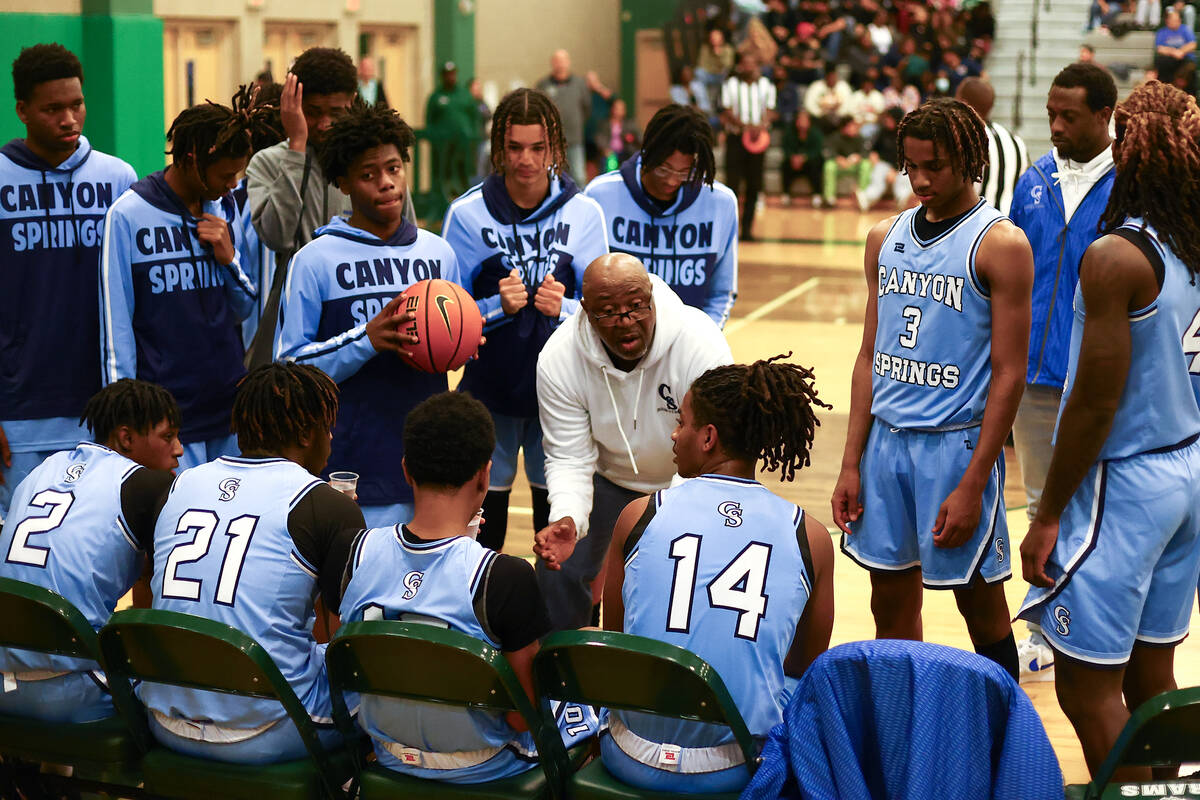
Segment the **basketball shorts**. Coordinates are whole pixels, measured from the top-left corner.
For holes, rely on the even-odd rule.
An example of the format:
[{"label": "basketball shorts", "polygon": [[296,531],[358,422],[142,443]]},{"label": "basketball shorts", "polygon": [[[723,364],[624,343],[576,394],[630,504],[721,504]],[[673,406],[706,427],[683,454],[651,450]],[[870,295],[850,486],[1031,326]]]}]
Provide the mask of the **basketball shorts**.
[{"label": "basketball shorts", "polygon": [[184,453],[178,458],[179,464],[176,473],[214,460],[222,456],[236,456],[240,454],[236,435],[230,434],[212,439],[190,442],[184,445]]},{"label": "basketball shorts", "polygon": [[1174,646],[1188,633],[1193,593],[1200,575],[1200,441],[1181,447],[1095,463],[1063,511],[1056,545],[1045,569],[1056,585],[1049,589],[1034,587],[1028,593],[1017,616],[1039,626],[1051,646],[1071,658],[1099,666],[1121,666],[1127,662],[1135,642],[1151,646]]},{"label": "basketball shorts", "polygon": [[852,535],[843,534],[841,548],[849,557],[868,570],[901,571],[920,567],[925,587],[933,589],[950,589],[970,585],[977,575],[990,583],[1007,579],[1011,574],[1011,562],[1003,496],[1004,476],[1003,454],[993,466],[982,495],[980,520],[974,533],[964,544],[954,548],[935,547],[932,530],[942,504],[962,479],[977,443],[980,427],[941,432],[895,429],[878,420],[873,424],[860,465],[862,513],[858,521],[850,524]]},{"label": "basketball shorts", "polygon": [[514,417],[491,412],[495,427],[496,443],[492,458],[489,489],[493,491],[507,491],[511,489],[516,475],[519,450],[524,450],[524,463],[526,476],[531,486],[545,489],[546,481],[544,465],[545,459],[542,441],[542,431],[538,417]]}]

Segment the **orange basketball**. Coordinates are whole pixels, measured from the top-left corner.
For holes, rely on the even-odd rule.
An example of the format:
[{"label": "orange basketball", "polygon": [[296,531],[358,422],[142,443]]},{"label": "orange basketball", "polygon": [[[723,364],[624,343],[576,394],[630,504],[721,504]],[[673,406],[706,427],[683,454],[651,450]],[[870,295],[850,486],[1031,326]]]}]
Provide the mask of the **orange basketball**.
[{"label": "orange basketball", "polygon": [[466,290],[454,283],[440,279],[431,279],[418,282],[404,291],[405,302],[402,308],[415,314],[415,319],[401,331],[418,336],[418,344],[403,352],[404,359],[416,369],[431,373],[442,373],[459,368],[477,353],[482,334],[482,318],[475,301]]}]

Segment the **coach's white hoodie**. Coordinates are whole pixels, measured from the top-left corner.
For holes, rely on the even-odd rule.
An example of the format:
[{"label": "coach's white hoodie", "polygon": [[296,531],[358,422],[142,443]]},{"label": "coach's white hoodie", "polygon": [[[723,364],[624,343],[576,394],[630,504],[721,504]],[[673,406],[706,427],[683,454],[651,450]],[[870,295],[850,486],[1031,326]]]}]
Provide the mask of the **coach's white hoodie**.
[{"label": "coach's white hoodie", "polygon": [[702,310],[684,305],[666,283],[652,275],[652,296],[656,311],[656,327],[649,350],[635,369],[627,373],[617,369],[583,310],[571,317],[555,331],[542,350],[537,367],[537,390],[544,441],[551,520],[572,517],[580,534],[585,536],[593,497],[593,473],[597,473],[623,488],[645,493],[668,487],[675,473],[671,437],[684,395],[694,380],[713,366],[732,363],[731,351],[719,328]]}]

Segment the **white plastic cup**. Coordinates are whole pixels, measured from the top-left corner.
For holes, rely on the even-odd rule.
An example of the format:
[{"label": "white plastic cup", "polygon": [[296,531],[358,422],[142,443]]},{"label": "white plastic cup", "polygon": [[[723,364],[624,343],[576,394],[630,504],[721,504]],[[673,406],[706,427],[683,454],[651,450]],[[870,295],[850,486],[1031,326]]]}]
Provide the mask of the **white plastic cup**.
[{"label": "white plastic cup", "polygon": [[478,536],[483,514],[483,510],[481,507],[476,513],[468,524],[467,529],[467,535],[476,540]]},{"label": "white plastic cup", "polygon": [[358,473],[346,471],[332,472],[329,476],[329,483],[332,488],[353,498],[356,494],[357,483],[360,477]]}]

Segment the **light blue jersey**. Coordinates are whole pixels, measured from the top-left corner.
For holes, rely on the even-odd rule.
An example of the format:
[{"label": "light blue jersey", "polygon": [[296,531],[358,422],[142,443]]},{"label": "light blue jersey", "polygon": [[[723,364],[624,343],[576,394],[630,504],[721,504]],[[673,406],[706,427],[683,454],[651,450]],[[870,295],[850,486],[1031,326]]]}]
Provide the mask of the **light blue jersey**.
[{"label": "light blue jersey", "polygon": [[[108,622],[117,602],[138,579],[144,555],[122,511],[121,488],[140,465],[101,445],[83,442],[74,449],[55,453],[34,470],[15,490],[10,515],[0,534],[0,576],[38,585],[56,592],[72,603],[96,630]],[[97,663],[25,651],[0,649],[0,671],[17,673],[33,670],[96,670]]]},{"label": "light blue jersey", "polygon": [[[180,473],[157,520],[154,543],[153,607],[214,619],[247,633],[265,648],[315,721],[329,722],[331,707],[323,660],[324,647],[315,642],[312,632],[319,569],[300,554],[288,528],[289,512],[321,481],[297,464],[281,458],[255,459],[224,457]],[[138,694],[148,709],[171,719],[207,720],[227,728],[254,729],[286,716],[277,702],[155,684],[141,684]]]},{"label": "light blue jersey", "polygon": [[[1109,434],[1098,456],[1099,460],[1114,459],[1176,445],[1200,432],[1200,409],[1197,404],[1200,384],[1200,285],[1180,259],[1159,241],[1154,230],[1147,226],[1145,232],[1164,263],[1162,287],[1156,299],[1144,308],[1129,312],[1131,348],[1128,376]],[[1077,288],[1066,388],[1060,408],[1064,408],[1074,387],[1086,313],[1081,289]],[[1144,223],[1139,219],[1129,219],[1122,228],[1139,230]]]},{"label": "light blue jersey", "polygon": [[975,258],[986,233],[1005,216],[982,200],[958,222],[932,241],[921,241],[914,228],[919,207],[900,213],[885,238],[879,254],[877,324],[872,382],[872,414],[892,427],[931,430],[968,427],[981,422],[990,384],[991,310],[989,291],[976,271]]},{"label": "light blue jersey", "polygon": [[[772,493],[757,481],[707,474],[653,495],[646,513],[626,542],[623,591],[625,632],[663,641],[693,651],[717,670],[753,736],[764,737],[781,720],[787,694],[783,664],[812,589],[812,570],[803,510]],[[706,771],[688,768],[688,748],[710,748],[733,741],[727,728],[631,712],[611,712],[635,735],[650,742],[677,744],[685,749],[678,764],[683,772]],[[626,749],[615,733],[616,744]]]}]

